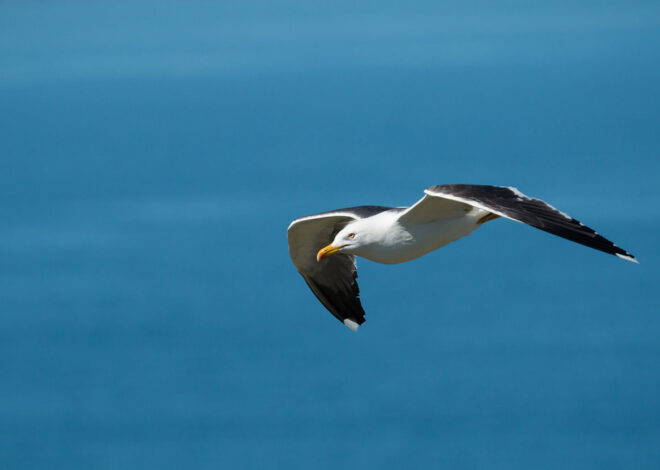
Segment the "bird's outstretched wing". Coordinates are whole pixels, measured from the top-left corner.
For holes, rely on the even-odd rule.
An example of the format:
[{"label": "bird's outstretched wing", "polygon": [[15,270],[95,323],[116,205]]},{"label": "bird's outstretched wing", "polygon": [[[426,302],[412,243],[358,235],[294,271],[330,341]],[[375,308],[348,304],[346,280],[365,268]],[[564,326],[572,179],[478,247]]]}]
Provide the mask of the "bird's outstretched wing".
[{"label": "bird's outstretched wing", "polygon": [[[402,217],[430,217],[434,209],[442,208],[442,215],[451,214],[452,210],[457,213],[469,206],[476,207],[496,215],[526,224],[547,232],[578,243],[633,262],[637,262],[633,255],[625,251],[580,222],[541,200],[524,195],[515,188],[483,185],[450,184],[434,186],[426,189],[424,198],[409,209]],[[454,202],[454,208],[450,203]]]},{"label": "bird's outstretched wing", "polygon": [[333,241],[335,234],[351,221],[371,216],[392,208],[379,206],[362,206],[326,212],[296,219],[290,225],[287,233],[290,255],[294,265],[318,299],[336,318],[350,328],[354,330],[365,321],[365,314],[359,298],[359,288],[357,282],[357,270],[354,256],[341,253],[340,252],[318,263],[316,256],[319,250]]}]

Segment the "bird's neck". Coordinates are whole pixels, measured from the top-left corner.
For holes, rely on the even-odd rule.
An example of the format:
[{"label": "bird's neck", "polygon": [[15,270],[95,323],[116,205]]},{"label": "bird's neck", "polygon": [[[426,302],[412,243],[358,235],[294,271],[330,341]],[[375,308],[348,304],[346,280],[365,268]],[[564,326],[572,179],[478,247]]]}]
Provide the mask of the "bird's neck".
[{"label": "bird's neck", "polygon": [[402,254],[406,249],[405,247],[413,241],[413,237],[398,221],[398,213],[382,213],[372,217],[369,221],[368,242],[362,245],[355,250],[354,254],[373,261],[386,264],[392,264],[402,262],[407,260]]}]

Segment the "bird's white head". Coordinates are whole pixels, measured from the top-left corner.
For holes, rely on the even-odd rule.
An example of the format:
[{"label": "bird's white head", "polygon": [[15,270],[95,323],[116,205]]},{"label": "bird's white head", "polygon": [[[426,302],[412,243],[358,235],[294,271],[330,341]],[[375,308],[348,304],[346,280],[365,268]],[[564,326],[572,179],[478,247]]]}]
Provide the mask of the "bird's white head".
[{"label": "bird's white head", "polygon": [[337,233],[332,243],[318,251],[317,256],[317,261],[324,259],[333,254],[339,252],[355,254],[359,254],[360,249],[370,245],[378,241],[378,235],[379,233],[378,226],[374,224],[372,218],[368,218],[355,221],[350,223]]}]

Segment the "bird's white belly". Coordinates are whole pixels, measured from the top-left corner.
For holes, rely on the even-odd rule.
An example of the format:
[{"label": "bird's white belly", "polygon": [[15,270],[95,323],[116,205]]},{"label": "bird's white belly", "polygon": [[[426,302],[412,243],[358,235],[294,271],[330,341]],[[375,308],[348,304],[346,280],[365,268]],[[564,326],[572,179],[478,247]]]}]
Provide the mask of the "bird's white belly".
[{"label": "bird's white belly", "polygon": [[420,225],[406,226],[398,224],[389,231],[391,235],[382,243],[362,248],[356,254],[372,261],[384,264],[397,264],[415,259],[469,234],[479,227],[477,214],[467,214],[462,217],[438,221]]}]

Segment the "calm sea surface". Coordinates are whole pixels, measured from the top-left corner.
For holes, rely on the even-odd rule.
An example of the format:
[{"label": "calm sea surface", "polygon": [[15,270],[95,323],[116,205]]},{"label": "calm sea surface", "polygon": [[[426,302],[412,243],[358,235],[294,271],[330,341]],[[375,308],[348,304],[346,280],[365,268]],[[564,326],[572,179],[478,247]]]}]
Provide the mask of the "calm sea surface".
[{"label": "calm sea surface", "polygon": [[[496,8],[488,2],[402,4],[390,2],[338,3],[141,3],[5,2],[0,7],[0,469],[400,469],[404,468],[511,469],[660,469],[660,187],[660,9],[656,3],[624,2],[606,4],[551,2],[541,8],[513,2]],[[566,211],[636,255],[642,264],[628,263],[515,223],[498,219],[468,238],[418,260],[393,267],[360,261],[360,284],[368,321],[356,335],[340,324],[315,299],[289,261],[285,230],[293,217],[359,204],[411,205],[429,185],[460,182],[513,185]]]}]

